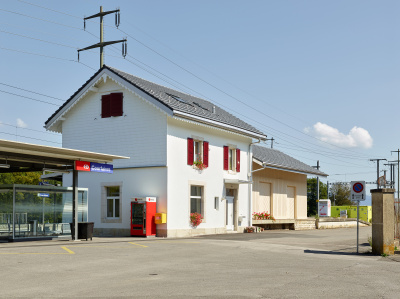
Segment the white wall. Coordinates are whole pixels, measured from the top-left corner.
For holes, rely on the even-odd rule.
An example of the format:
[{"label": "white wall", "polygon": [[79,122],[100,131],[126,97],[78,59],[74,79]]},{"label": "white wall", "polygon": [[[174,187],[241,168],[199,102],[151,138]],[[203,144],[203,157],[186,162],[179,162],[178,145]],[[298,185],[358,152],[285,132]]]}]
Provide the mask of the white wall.
[{"label": "white wall", "polygon": [[[166,115],[162,112],[124,88],[109,79],[108,78],[105,84],[102,79],[99,84],[99,89],[96,93],[90,92],[82,99],[64,116],[67,120],[63,121],[62,129],[63,147],[131,157],[129,160],[114,160],[114,167],[151,166],[166,166]],[[101,118],[101,96],[113,92],[123,92],[124,96],[123,101],[123,107],[124,115],[119,117]]]},{"label": "white wall", "polygon": [[[225,227],[225,201],[221,201],[225,194],[225,190],[224,179],[232,179],[247,180],[248,164],[248,155],[249,145],[251,138],[246,137],[202,125],[194,124],[190,122],[168,118],[168,125],[168,200],[168,229],[175,229],[190,228],[189,220],[190,208],[190,184],[205,184],[205,222],[200,224],[199,228],[220,228]],[[209,167],[202,171],[197,170],[187,164],[187,137],[199,137],[209,142]],[[223,145],[234,145],[241,150],[241,172],[233,174],[223,170]],[[248,184],[240,184],[238,194],[238,214],[248,215],[248,213]],[[220,201],[220,205],[218,211],[214,209],[214,197],[219,197]],[[248,226],[248,216],[246,221],[241,225]]]},{"label": "white wall", "polygon": [[[130,229],[130,206],[131,198],[136,197],[147,197],[145,196],[157,197],[157,212],[167,213],[167,178],[166,180],[167,171],[167,167],[157,167],[153,168],[149,168],[127,169],[115,170],[113,174],[92,173],[80,172],[78,176],[78,185],[89,188],[88,213],[88,221],[95,222],[95,228],[105,228]],[[106,184],[111,185],[117,185],[123,182],[120,190],[121,194],[121,222],[107,223],[102,220],[101,206],[102,190],[102,185]],[[64,186],[72,185],[72,175],[64,176]]]},{"label": "white wall", "polygon": [[[130,224],[130,202],[132,197],[143,196],[154,196],[158,198],[157,211],[167,213],[167,224],[157,228],[166,230],[190,229],[189,217],[190,207],[190,184],[201,184],[205,186],[205,221],[198,228],[225,228],[226,210],[225,201],[221,201],[225,196],[224,179],[248,180],[248,154],[251,138],[207,126],[171,118],[161,111],[107,78],[106,84],[100,81],[97,93],[90,92],[66,114],[62,127],[64,147],[118,155],[129,156],[130,160],[115,160],[114,165],[114,174],[79,173],[79,186],[89,188],[89,221],[95,222],[95,228],[114,228],[128,229]],[[102,222],[101,201],[102,184],[114,182],[122,184],[122,218],[120,222],[106,223]],[[187,137],[200,137],[209,143],[209,167],[201,172],[187,165]],[[123,106],[124,116],[101,119],[101,95],[113,92],[124,92]],[[241,150],[241,172],[231,173],[223,170],[223,149],[225,145],[235,146]],[[249,204],[248,184],[240,184],[238,188],[237,215],[246,215],[245,221],[240,226],[248,226]],[[219,197],[219,210],[214,210],[214,197]],[[65,187],[71,185],[71,176],[66,176],[64,182]]]}]

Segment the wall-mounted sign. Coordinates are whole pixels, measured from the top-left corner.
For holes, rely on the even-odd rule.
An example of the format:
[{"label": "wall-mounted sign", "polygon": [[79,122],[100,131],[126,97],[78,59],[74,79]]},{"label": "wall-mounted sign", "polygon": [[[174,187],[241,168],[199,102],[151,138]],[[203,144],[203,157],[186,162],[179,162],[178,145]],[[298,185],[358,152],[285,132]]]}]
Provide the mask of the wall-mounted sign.
[{"label": "wall-mounted sign", "polygon": [[91,163],[90,164],[90,171],[94,172],[109,173],[113,173],[113,165],[109,164]]},{"label": "wall-mounted sign", "polygon": [[90,164],[92,163],[85,161],[75,161],[75,170],[82,171],[90,171]]},{"label": "wall-mounted sign", "polygon": [[96,172],[105,173],[113,173],[113,165],[111,164],[104,164],[91,162],[83,161],[75,161],[75,170],[82,171]]}]

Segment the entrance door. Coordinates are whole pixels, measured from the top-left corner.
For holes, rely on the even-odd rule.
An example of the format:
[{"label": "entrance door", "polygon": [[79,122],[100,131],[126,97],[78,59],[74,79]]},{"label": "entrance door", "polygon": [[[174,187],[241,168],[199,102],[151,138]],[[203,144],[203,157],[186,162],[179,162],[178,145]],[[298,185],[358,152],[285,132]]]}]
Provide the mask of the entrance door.
[{"label": "entrance door", "polygon": [[234,206],[233,201],[234,203],[234,197],[232,196],[226,196],[226,229],[229,230],[234,230]]}]

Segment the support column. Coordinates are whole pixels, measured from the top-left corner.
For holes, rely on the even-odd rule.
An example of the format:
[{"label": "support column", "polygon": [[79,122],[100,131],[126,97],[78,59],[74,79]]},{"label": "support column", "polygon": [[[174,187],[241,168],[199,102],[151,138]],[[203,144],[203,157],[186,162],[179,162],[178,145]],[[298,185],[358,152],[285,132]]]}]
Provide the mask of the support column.
[{"label": "support column", "polygon": [[72,238],[74,241],[78,240],[78,172],[74,167],[73,174],[73,190],[72,209],[72,221],[74,225],[74,231],[71,232]]},{"label": "support column", "polygon": [[381,254],[394,255],[394,195],[395,189],[386,188],[384,189],[377,189],[371,190],[372,200],[372,252],[376,254]]}]

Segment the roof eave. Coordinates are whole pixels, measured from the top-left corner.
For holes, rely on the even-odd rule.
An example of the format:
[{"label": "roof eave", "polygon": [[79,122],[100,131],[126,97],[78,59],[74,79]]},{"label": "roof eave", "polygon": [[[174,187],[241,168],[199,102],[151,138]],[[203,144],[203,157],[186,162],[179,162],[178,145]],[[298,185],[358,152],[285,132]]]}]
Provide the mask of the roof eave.
[{"label": "roof eave", "polygon": [[254,162],[265,168],[273,169],[278,170],[285,171],[302,174],[309,175],[316,175],[322,177],[328,177],[328,175],[322,172],[319,172],[305,171],[292,168],[285,167],[281,165],[273,164],[267,164],[264,162],[254,157],[253,158],[253,162]]},{"label": "roof eave", "polygon": [[190,120],[209,125],[215,127],[223,129],[243,135],[258,139],[265,141],[267,138],[267,136],[253,132],[240,128],[223,123],[199,117],[186,113],[180,111],[174,110],[173,112],[175,116],[186,119]]}]

